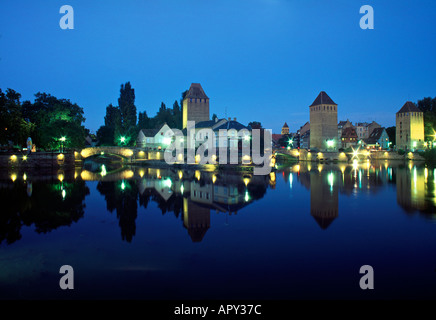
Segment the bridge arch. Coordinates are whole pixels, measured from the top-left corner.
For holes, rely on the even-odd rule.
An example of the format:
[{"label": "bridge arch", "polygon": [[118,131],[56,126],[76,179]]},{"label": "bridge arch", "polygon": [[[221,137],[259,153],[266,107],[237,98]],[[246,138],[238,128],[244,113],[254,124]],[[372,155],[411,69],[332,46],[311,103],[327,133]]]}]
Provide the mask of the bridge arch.
[{"label": "bridge arch", "polygon": [[133,156],[134,152],[132,148],[122,147],[103,146],[99,147],[92,147],[86,148],[81,150],[81,152],[76,154],[76,159],[78,158],[85,159],[92,156],[106,154],[118,155],[124,158],[129,158]]}]

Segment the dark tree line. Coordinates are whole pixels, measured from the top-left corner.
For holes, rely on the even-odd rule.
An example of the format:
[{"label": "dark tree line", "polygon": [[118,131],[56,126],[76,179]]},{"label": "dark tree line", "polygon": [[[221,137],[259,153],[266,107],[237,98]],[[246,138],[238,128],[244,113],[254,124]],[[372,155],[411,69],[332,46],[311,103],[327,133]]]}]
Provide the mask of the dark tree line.
[{"label": "dark tree line", "polygon": [[83,146],[85,138],[89,131],[82,125],[85,121],[83,109],[76,104],[67,99],[59,99],[46,93],[36,93],[34,102],[28,101],[20,102],[21,94],[12,89],[8,89],[4,93],[0,88],[0,144],[5,145],[19,147],[26,146],[26,142],[28,137],[32,138],[34,144],[39,148],[52,150],[59,148],[60,138],[65,137],[64,147],[79,148]]},{"label": "dark tree line", "polygon": [[135,93],[129,81],[125,84],[121,85],[120,94],[118,101],[118,106],[108,105],[106,109],[106,114],[104,120],[104,125],[99,128],[97,132],[98,141],[102,145],[134,145],[136,140],[137,135],[141,129],[151,129],[160,127],[165,123],[172,128],[182,129],[182,109],[183,99],[187,92],[183,92],[180,103],[176,100],[173,104],[172,108],[169,108],[162,102],[158,112],[154,117],[149,117],[146,110],[138,113],[136,118],[137,110],[135,103]]},{"label": "dark tree line", "polygon": [[434,128],[436,128],[436,98],[427,97],[417,102],[417,106],[424,114],[424,133],[426,141],[431,141],[435,140],[436,136],[436,132]]}]

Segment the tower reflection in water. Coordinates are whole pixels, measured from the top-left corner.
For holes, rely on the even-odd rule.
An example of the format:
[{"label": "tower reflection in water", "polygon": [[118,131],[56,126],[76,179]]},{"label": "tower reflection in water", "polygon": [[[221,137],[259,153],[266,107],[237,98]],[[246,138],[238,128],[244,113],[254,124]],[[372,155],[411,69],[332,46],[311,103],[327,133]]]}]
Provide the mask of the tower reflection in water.
[{"label": "tower reflection in water", "polygon": [[[137,213],[140,207],[146,208],[150,202],[154,202],[162,213],[172,212],[180,221],[194,243],[204,239],[211,224],[210,214],[214,212],[228,216],[236,214],[255,201],[264,197],[268,188],[276,189],[276,173],[265,176],[254,176],[250,174],[223,172],[210,172],[172,169],[144,168],[101,168],[97,166],[95,171],[78,168],[73,171],[60,171],[39,175],[35,172],[9,171],[0,171],[0,198],[5,205],[0,216],[0,243],[12,244],[21,238],[21,227],[26,226],[34,226],[36,233],[47,233],[60,227],[71,226],[85,216],[86,198],[90,193],[88,181],[97,181],[97,191],[104,196],[107,210],[116,213],[123,241],[131,242],[136,234],[136,225]],[[302,163],[279,170],[277,174],[283,176],[292,193],[292,185],[299,182],[310,192],[310,214],[323,230],[329,229],[340,216],[338,206],[340,201],[353,201],[353,197],[366,193],[371,194],[386,190],[391,184],[396,192],[396,202],[408,215],[418,213],[424,217],[434,219],[436,210],[436,170],[421,163],[360,162],[352,164],[322,164]],[[290,204],[283,198],[276,202],[270,204],[279,210],[284,210]],[[277,188],[282,189],[282,185],[278,183]]]},{"label": "tower reflection in water", "polygon": [[[154,168],[135,168],[120,172],[110,176],[101,177],[96,189],[106,198],[107,210],[111,212],[116,211],[123,240],[130,242],[135,234],[136,230],[135,223],[137,212],[136,204],[139,199],[139,205],[146,208],[150,201],[156,202],[162,213],[173,212],[176,217],[181,216],[184,225],[193,242],[201,242],[210,227],[210,212],[222,213],[230,215],[236,214],[243,208],[264,196],[269,185],[272,185],[271,176],[254,176],[250,174],[224,173],[164,169]],[[85,171],[80,174],[82,178],[91,180],[99,178],[91,173]]]},{"label": "tower reflection in water", "polygon": [[365,193],[377,193],[389,184],[396,184],[397,204],[408,214],[419,212],[428,218],[435,218],[436,208],[436,168],[429,168],[422,163],[418,164],[413,162],[405,163],[371,162],[356,162],[352,164],[323,164],[301,163],[285,169],[283,175],[292,188],[293,181],[297,180],[310,191],[310,213],[318,224],[323,230],[327,229],[339,215],[339,194],[346,196]]}]

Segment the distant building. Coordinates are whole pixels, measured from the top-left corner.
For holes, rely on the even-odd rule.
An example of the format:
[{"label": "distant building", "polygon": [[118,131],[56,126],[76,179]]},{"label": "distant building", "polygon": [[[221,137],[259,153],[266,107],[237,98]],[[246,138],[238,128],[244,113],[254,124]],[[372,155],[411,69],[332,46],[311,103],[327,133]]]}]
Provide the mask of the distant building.
[{"label": "distant building", "polygon": [[396,144],[398,149],[413,150],[420,149],[424,149],[424,115],[422,111],[416,107],[414,103],[407,101],[404,105],[396,114]]},{"label": "distant building", "polygon": [[[196,141],[195,148],[201,145],[207,140],[207,136],[198,131],[202,129],[211,129],[215,136],[216,148],[226,148],[239,147],[242,139],[246,139],[246,136],[251,136],[251,129],[238,122],[236,118],[229,118],[227,119],[218,119],[205,121],[197,123],[195,129],[196,138],[195,143]],[[245,130],[247,134],[243,136],[238,134],[240,130]],[[225,131],[225,136],[223,131]]]},{"label": "distant building", "polygon": [[310,148],[322,151],[337,151],[338,147],[337,109],[337,105],[323,90],[310,106]]},{"label": "distant building", "polygon": [[348,127],[344,129],[343,129],[341,137],[341,147],[345,149],[352,147],[354,147],[358,142],[358,137],[356,131],[354,127]]},{"label": "distant building", "polygon": [[389,137],[384,127],[380,127],[382,128],[375,128],[370,135],[369,138],[365,139],[364,142],[365,145],[372,148],[376,148],[389,149],[390,145],[389,141]]},{"label": "distant building", "polygon": [[192,83],[190,88],[188,92],[183,101],[183,128],[187,128],[187,121],[195,121],[196,124],[203,121],[207,121],[210,119],[209,112],[209,99],[202,88],[201,84],[197,83]]},{"label": "distant building", "polygon": [[310,136],[311,134],[310,130],[307,130],[304,134],[300,135],[300,139],[299,141],[301,150],[302,149],[310,149]]},{"label": "distant building", "polygon": [[272,143],[274,147],[280,147],[279,142],[283,136],[282,134],[272,134]]},{"label": "distant building", "polygon": [[345,121],[340,121],[338,124],[338,140],[341,140],[342,135],[342,131],[346,128],[352,127],[353,128],[354,128],[353,124],[348,119]]},{"label": "distant building", "polygon": [[308,131],[310,130],[310,122],[306,122],[297,132],[298,134],[302,135]]},{"label": "distant building", "polygon": [[97,135],[92,134],[88,135],[85,139],[85,145],[88,147],[95,147],[97,145],[98,141],[97,137],[95,136]]},{"label": "distant building", "polygon": [[288,135],[289,133],[289,127],[286,122],[285,122],[281,130],[281,135]]},{"label": "distant building", "polygon": [[382,126],[380,125],[374,121],[373,121],[370,123],[367,122],[357,123],[356,126],[355,125],[357,135],[359,140],[363,140],[369,138],[370,135],[375,128],[379,128]]}]

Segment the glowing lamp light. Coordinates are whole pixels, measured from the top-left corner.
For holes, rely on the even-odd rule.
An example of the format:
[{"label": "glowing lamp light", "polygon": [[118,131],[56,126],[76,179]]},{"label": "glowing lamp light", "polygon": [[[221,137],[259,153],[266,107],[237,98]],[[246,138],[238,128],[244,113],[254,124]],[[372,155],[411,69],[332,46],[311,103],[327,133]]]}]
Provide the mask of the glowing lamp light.
[{"label": "glowing lamp light", "polygon": [[250,136],[249,135],[245,135],[244,138],[245,141],[249,141],[250,140]]},{"label": "glowing lamp light", "polygon": [[165,187],[170,188],[171,188],[172,184],[171,178],[170,180],[169,178],[165,180],[164,181],[163,183]]},{"label": "glowing lamp light", "polygon": [[27,156],[25,155],[22,157],[23,161],[26,161],[27,160]]},{"label": "glowing lamp light", "polygon": [[327,147],[333,147],[334,145],[334,140],[327,140]]},{"label": "glowing lamp light", "polygon": [[244,198],[245,202],[246,202],[250,201],[250,197],[248,191],[245,192],[245,197]]},{"label": "glowing lamp light", "polygon": [[17,180],[17,175],[15,174],[11,174],[11,178],[12,182],[15,182],[16,178]]},{"label": "glowing lamp light", "polygon": [[101,175],[102,177],[106,176],[107,173],[105,165],[103,164],[101,167]]},{"label": "glowing lamp light", "polygon": [[66,190],[64,189],[62,189],[62,198],[65,199],[66,195]]},{"label": "glowing lamp light", "polygon": [[17,156],[15,155],[11,155],[10,160],[11,158],[11,161],[15,162],[17,160]]},{"label": "glowing lamp light", "polygon": [[166,137],[164,138],[163,139],[163,143],[167,145],[171,144],[171,138],[167,137]]},{"label": "glowing lamp light", "polygon": [[120,142],[123,143],[126,141],[126,138],[123,136],[120,137]]},{"label": "glowing lamp light", "polygon": [[121,186],[121,190],[124,191],[126,187],[125,183],[126,182],[122,181]]},{"label": "glowing lamp light", "polygon": [[416,148],[417,146],[417,142],[415,140],[413,143],[413,147]]}]

